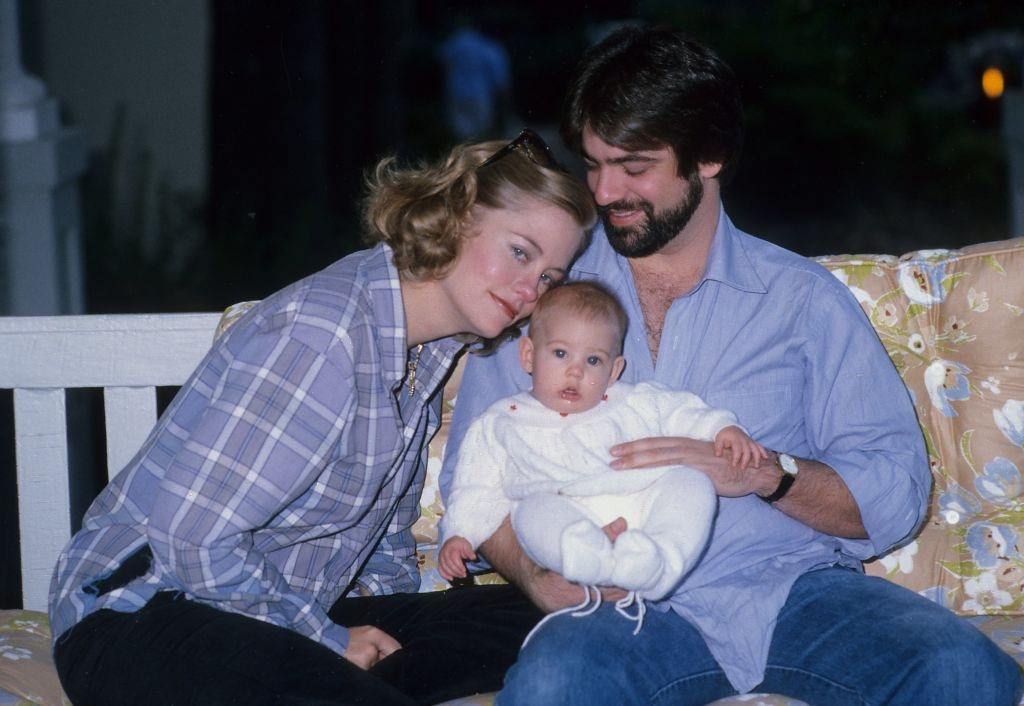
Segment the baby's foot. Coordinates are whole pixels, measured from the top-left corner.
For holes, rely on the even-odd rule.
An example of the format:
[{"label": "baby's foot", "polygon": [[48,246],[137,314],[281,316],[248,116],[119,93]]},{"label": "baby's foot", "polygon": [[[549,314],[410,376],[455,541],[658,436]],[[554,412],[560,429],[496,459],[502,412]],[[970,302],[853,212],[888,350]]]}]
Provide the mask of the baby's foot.
[{"label": "baby's foot", "polygon": [[563,532],[560,543],[562,554],[563,575],[566,579],[585,585],[605,585],[609,583],[614,567],[613,550],[611,542],[602,530],[588,520],[582,520],[567,527]]},{"label": "baby's foot", "polygon": [[614,544],[614,570],[612,576],[612,585],[629,590],[645,591],[655,586],[663,571],[664,561],[659,549],[647,534],[638,530],[627,530],[618,536]]}]

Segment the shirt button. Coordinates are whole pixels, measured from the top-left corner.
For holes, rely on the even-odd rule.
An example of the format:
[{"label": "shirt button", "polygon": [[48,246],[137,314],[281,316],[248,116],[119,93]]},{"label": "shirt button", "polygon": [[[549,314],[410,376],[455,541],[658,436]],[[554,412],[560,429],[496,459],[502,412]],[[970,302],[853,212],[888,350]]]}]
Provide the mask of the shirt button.
[{"label": "shirt button", "polygon": [[942,513],[944,518],[947,523],[953,525],[959,523],[960,519],[960,515],[957,511],[953,510],[947,510]]}]

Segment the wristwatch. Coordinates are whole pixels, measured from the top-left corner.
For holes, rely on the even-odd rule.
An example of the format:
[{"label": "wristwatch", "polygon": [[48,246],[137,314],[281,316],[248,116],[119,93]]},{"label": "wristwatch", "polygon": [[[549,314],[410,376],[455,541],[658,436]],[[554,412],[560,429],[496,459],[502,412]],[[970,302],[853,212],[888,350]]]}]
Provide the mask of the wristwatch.
[{"label": "wristwatch", "polygon": [[796,478],[799,469],[794,457],[788,454],[784,453],[775,452],[775,465],[782,472],[782,476],[778,485],[774,491],[769,495],[765,496],[758,496],[765,502],[770,504],[776,502],[784,497],[790,489]]}]

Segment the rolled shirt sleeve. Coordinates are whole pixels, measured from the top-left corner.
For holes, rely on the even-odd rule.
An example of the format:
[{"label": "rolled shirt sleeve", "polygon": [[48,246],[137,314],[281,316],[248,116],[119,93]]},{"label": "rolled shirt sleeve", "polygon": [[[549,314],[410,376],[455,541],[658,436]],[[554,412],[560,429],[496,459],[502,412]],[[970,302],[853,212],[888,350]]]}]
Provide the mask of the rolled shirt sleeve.
[{"label": "rolled shirt sleeve", "polygon": [[923,436],[918,425],[910,396],[877,336],[859,306],[840,283],[820,282],[811,296],[815,305],[807,310],[809,335],[805,354],[807,367],[806,424],[811,457],[833,468],[844,481],[858,505],[869,540],[840,539],[844,551],[862,560],[881,554],[911,537],[925,516],[932,481]]}]

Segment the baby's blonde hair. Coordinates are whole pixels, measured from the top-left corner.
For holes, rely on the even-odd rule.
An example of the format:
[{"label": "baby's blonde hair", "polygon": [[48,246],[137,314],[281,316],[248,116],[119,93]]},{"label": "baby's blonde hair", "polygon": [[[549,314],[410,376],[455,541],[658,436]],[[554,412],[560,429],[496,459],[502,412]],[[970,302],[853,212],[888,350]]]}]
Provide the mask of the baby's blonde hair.
[{"label": "baby's blonde hair", "polygon": [[567,310],[574,314],[592,321],[601,321],[611,324],[615,329],[617,350],[613,351],[613,355],[620,355],[628,323],[628,316],[616,296],[603,285],[590,281],[577,281],[564,284],[549,290],[540,297],[530,318],[530,339],[543,334],[546,320],[554,311]]}]

